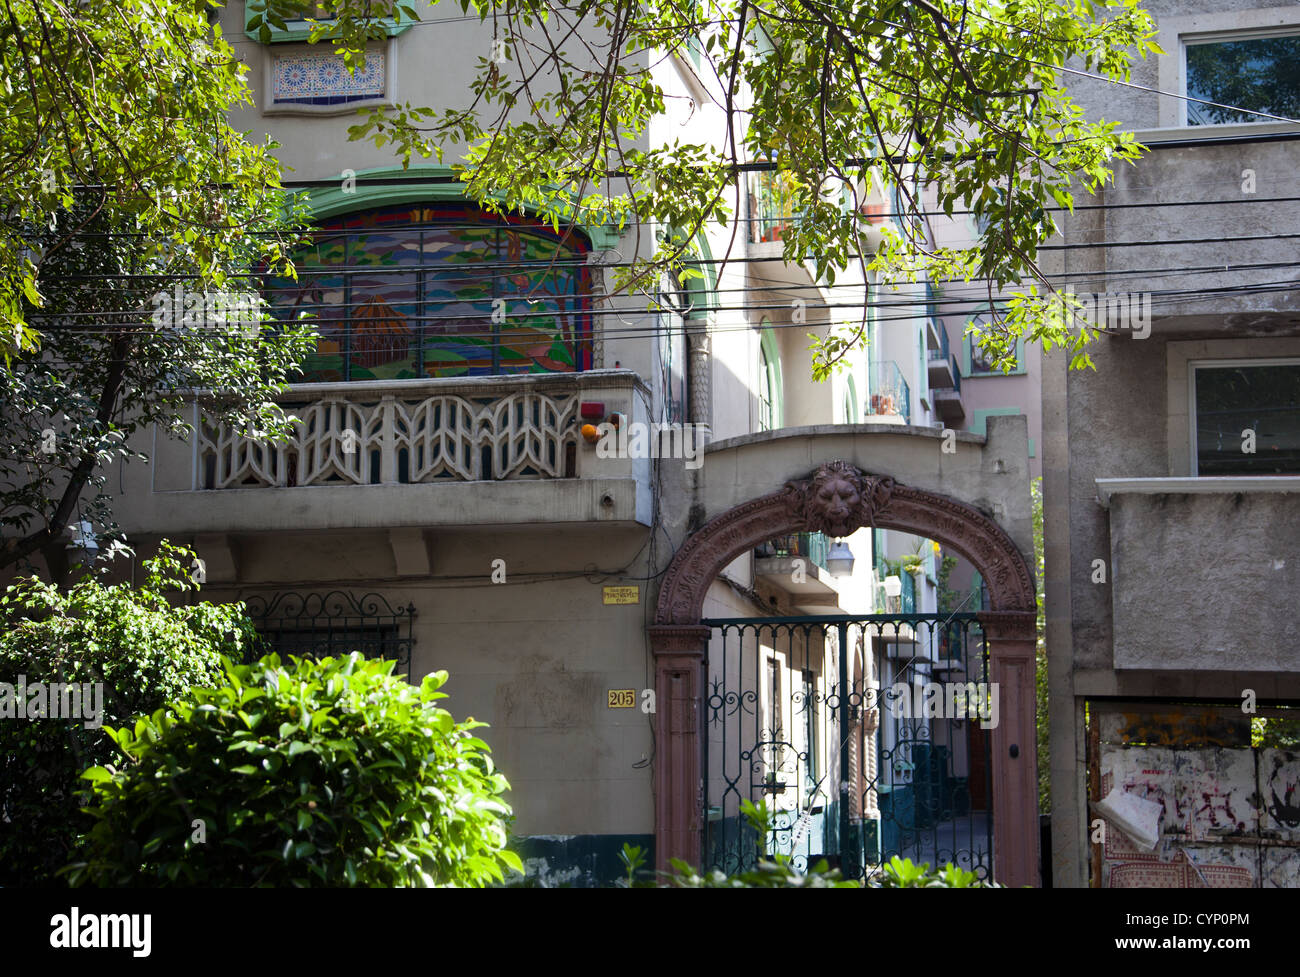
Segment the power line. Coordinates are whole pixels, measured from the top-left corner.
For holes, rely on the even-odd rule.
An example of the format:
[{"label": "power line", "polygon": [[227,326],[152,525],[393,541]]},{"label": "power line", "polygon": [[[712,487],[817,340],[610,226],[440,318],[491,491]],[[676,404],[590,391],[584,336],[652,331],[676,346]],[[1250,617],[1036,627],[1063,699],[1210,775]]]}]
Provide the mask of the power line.
[{"label": "power line", "polygon": [[[1274,281],[1207,288],[1160,290],[1144,293],[1152,296],[1152,308],[1164,307],[1231,294],[1263,294],[1300,291],[1300,283],[1292,280]],[[612,308],[586,310],[569,315],[575,318],[615,316],[625,323],[624,327],[602,326],[602,337],[663,336],[675,330],[659,323],[668,313],[649,310],[641,312]],[[554,312],[510,314],[499,330],[424,334],[425,340],[492,339],[504,343],[524,337],[509,335],[512,323],[533,318],[554,318]],[[791,312],[788,304],[734,304],[698,307],[692,312],[735,313],[774,311]],[[804,312],[826,312],[845,309],[861,310],[872,306],[852,302],[807,303]],[[96,332],[95,325],[82,326],[52,321],[41,326],[49,332]],[[133,323],[117,326],[113,332],[153,333],[176,327]],[[923,323],[930,316],[919,314],[872,317],[876,323]],[[271,318],[258,323],[259,327],[329,324],[329,320],[282,320]],[[768,323],[773,328],[789,328],[807,331],[837,325],[829,321],[794,323]],[[203,335],[228,336],[238,332],[241,326],[212,327],[205,325],[190,327]],[[708,330],[712,334],[749,331],[755,327],[751,322],[730,326],[716,325]],[[493,318],[491,314],[455,316],[456,323],[488,322]],[[581,341],[588,337],[570,334],[572,330],[550,330],[557,338]],[[638,325],[627,322],[625,315],[655,319],[654,324]],[[405,321],[445,321],[446,316],[410,317]]]}]

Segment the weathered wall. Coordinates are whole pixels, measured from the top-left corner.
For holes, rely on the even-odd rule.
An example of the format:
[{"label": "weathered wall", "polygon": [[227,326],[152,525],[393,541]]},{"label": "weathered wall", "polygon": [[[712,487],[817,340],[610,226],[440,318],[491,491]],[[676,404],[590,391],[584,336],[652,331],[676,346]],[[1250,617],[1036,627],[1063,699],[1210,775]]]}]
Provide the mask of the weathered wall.
[{"label": "weathered wall", "polygon": [[[1059,350],[1045,354],[1043,368],[1043,459],[1047,574],[1046,611],[1050,682],[1054,884],[1086,885],[1089,859],[1083,734],[1085,702],[1096,697],[1174,697],[1240,701],[1242,689],[1255,689],[1261,698],[1300,699],[1300,672],[1268,645],[1290,634],[1274,560],[1299,557],[1290,509],[1275,502],[1199,499],[1193,503],[1120,500],[1108,513],[1098,500],[1098,478],[1165,478],[1189,475],[1187,360],[1296,355],[1300,308],[1295,290],[1267,287],[1294,279],[1293,267],[1244,267],[1293,261],[1295,248],[1287,237],[1300,225],[1300,207],[1293,198],[1300,196],[1295,141],[1265,142],[1271,134],[1296,128],[1277,123],[1183,128],[1180,99],[1067,75],[1066,84],[1089,118],[1115,120],[1152,148],[1136,166],[1119,166],[1113,184],[1061,222],[1064,233],[1043,252],[1044,268],[1077,293],[1150,293],[1154,320],[1149,338],[1126,334],[1100,338],[1088,347],[1097,370],[1071,372]],[[1244,0],[1204,2],[1155,1],[1144,5],[1161,22],[1160,46],[1168,53],[1135,66],[1134,84],[1180,92],[1183,34],[1300,24],[1300,6],[1266,8]],[[1162,141],[1210,138],[1244,141],[1160,148]],[[1098,242],[1142,242],[1130,247],[1088,247]]]},{"label": "weathered wall", "polygon": [[1294,614],[1295,595],[1300,592],[1300,564],[1295,557],[1300,534],[1300,494],[1293,492],[1226,492],[1196,495],[1119,493],[1110,500],[1110,521],[1115,667],[1126,669],[1163,669],[1300,672],[1300,627]]}]

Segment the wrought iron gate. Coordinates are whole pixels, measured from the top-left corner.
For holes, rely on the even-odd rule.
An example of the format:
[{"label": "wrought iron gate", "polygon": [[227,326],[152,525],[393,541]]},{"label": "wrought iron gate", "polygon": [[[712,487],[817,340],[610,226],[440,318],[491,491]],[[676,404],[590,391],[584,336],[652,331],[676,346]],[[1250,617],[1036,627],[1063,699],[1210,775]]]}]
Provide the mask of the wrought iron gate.
[{"label": "wrought iron gate", "polygon": [[974,613],[712,619],[702,623],[717,630],[706,662],[702,767],[705,785],[704,865],[731,873],[753,865],[762,849],[740,810],[742,800],[763,801],[776,812],[774,833],[765,843],[765,852],[789,854],[800,869],[824,857],[847,877],[870,878],[894,855],[936,865],[953,862],[988,880],[992,875],[992,798],[989,730],[998,722],[998,690],[989,680],[987,643]]}]

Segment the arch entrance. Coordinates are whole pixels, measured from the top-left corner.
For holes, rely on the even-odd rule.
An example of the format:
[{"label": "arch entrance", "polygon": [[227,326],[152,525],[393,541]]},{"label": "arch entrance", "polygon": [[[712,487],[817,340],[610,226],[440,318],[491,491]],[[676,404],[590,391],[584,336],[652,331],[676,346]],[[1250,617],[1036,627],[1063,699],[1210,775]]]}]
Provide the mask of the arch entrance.
[{"label": "arch entrance", "polygon": [[[1029,568],[1011,537],[991,517],[956,499],[900,483],[890,476],[868,473],[845,461],[829,461],[777,491],[734,506],[688,537],[665,573],[649,633],[656,664],[657,699],[655,832],[658,868],[666,870],[672,857],[698,864],[715,856],[704,849],[711,821],[725,820],[728,812],[708,803],[717,797],[718,765],[706,766],[710,728],[729,707],[728,692],[739,702],[747,697],[743,674],[729,688],[716,658],[726,659],[725,628],[752,626],[755,646],[763,640],[762,627],[778,642],[778,627],[801,629],[806,662],[810,639],[837,648],[834,667],[802,700],[820,701],[834,717],[835,761],[841,769],[835,794],[852,793],[851,723],[871,725],[870,675],[858,671],[856,699],[851,655],[858,638],[899,641],[898,614],[860,618],[705,621],[702,611],[708,586],[729,563],[765,541],[790,533],[817,532],[841,538],[865,526],[898,530],[937,541],[968,559],[983,577],[990,595],[990,609],[944,621],[913,621],[912,631],[943,640],[955,622],[964,633],[979,632],[979,651],[968,654],[961,681],[986,681],[997,697],[997,716],[980,747],[987,756],[993,878],[1008,887],[1038,884],[1038,836],[1035,713],[1035,592]],[[746,776],[758,772],[758,794],[775,792],[779,772],[772,768],[772,748],[799,750],[799,744],[775,733],[775,718],[764,734],[763,718],[755,713]],[[836,811],[834,835],[845,849],[842,866],[852,866],[846,835],[861,839],[862,802],[844,797]],[[755,673],[752,701],[757,702],[762,678]],[[978,657],[978,677],[969,669]],[[716,661],[709,662],[711,639]]]}]

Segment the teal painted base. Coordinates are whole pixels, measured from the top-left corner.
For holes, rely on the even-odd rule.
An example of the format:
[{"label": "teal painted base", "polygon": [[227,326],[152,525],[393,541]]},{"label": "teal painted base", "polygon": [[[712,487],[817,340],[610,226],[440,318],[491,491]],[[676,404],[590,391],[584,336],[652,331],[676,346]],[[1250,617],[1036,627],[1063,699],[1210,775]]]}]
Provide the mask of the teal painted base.
[{"label": "teal painted base", "polygon": [[639,835],[593,835],[524,837],[512,839],[510,847],[524,862],[525,878],[508,883],[512,887],[544,887],[598,888],[614,886],[627,876],[619,856],[625,843],[641,847],[646,861],[638,878],[651,878],[654,867],[654,836],[649,834]]}]

